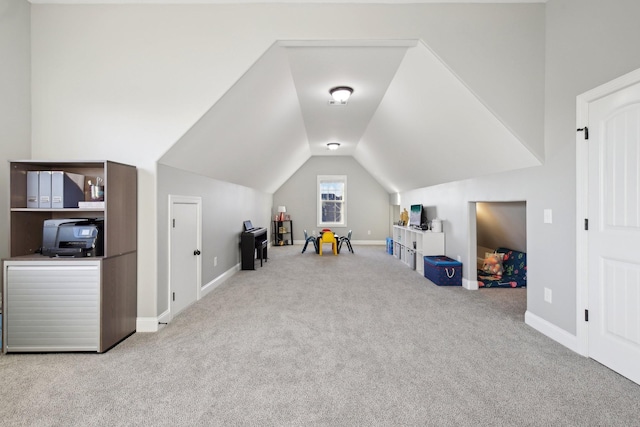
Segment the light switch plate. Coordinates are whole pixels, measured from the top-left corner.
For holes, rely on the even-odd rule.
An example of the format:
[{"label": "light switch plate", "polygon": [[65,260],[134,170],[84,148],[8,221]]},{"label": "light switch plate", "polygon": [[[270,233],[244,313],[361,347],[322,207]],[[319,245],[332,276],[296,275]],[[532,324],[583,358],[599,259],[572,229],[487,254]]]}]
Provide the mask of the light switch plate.
[{"label": "light switch plate", "polygon": [[552,222],[552,210],[550,209],[544,209],[544,223],[551,224]]}]

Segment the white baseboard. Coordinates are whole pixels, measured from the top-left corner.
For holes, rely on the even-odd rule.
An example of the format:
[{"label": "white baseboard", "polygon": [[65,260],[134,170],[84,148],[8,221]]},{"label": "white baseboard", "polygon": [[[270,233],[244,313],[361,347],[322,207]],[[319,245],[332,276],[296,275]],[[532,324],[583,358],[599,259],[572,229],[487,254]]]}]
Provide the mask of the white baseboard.
[{"label": "white baseboard", "polygon": [[468,290],[477,290],[479,289],[478,282],[477,280],[469,280],[465,278],[462,279],[462,287]]},{"label": "white baseboard", "polygon": [[171,322],[173,317],[171,311],[170,313],[170,309],[168,309],[159,316],[158,317],[158,324],[167,324]]},{"label": "white baseboard", "polygon": [[555,325],[537,316],[529,311],[526,311],[525,316],[525,323],[544,335],[563,345],[576,353],[581,354],[579,350],[578,340],[576,336],[571,334]]},{"label": "white baseboard", "polygon": [[200,295],[201,298],[206,295],[214,289],[220,285],[239,271],[241,267],[240,262],[234,266],[202,287]]},{"label": "white baseboard", "polygon": [[138,317],[136,320],[136,332],[157,332],[159,327],[158,321],[158,317]]},{"label": "white baseboard", "polygon": [[[158,332],[160,323],[161,324],[171,323],[173,316],[169,309],[168,309],[157,317],[138,317],[136,320],[136,332]],[[201,288],[200,294],[200,298],[206,295],[240,270],[240,265],[239,263]]]}]

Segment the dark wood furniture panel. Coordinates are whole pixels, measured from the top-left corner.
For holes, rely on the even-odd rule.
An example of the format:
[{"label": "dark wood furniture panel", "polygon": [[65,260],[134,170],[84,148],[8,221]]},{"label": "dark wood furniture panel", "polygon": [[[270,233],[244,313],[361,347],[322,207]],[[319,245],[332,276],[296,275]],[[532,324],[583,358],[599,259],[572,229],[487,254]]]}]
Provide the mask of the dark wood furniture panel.
[{"label": "dark wood furniture panel", "polygon": [[102,259],[102,281],[100,306],[101,312],[101,324],[100,351],[104,352],[136,331],[137,293],[136,283],[137,279],[137,252]]},{"label": "dark wood furniture panel", "polygon": [[[137,311],[137,169],[133,166],[110,161],[26,161],[10,161],[10,259],[28,263],[41,258],[37,253],[42,245],[42,235],[43,223],[46,219],[65,218],[85,218],[104,217],[104,257],[95,258],[101,262],[100,323],[100,352],[105,351],[135,332]],[[95,182],[97,177],[102,178],[104,185],[104,208],[75,208],[53,209],[27,208],[27,171],[58,170],[85,175],[84,195],[86,201],[91,200],[89,181]],[[54,261],[58,258],[45,258]]]}]

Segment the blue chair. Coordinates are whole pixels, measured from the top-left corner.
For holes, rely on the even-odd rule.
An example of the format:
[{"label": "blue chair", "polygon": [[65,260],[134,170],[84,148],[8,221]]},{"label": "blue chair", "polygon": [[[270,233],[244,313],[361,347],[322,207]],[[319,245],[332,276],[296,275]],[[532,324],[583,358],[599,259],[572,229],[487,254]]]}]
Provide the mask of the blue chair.
[{"label": "blue chair", "polygon": [[318,248],[317,241],[316,237],[312,236],[308,236],[307,230],[305,228],[304,233],[305,243],[301,253],[305,252],[310,241],[311,242],[312,242],[314,246],[316,254],[317,252],[318,254]]},{"label": "blue chair", "polygon": [[352,246],[350,241],[352,233],[352,230],[349,230],[347,236],[343,236],[339,237],[338,250],[338,254],[340,251],[341,247],[343,243],[346,243],[348,248],[351,253],[354,253]]}]

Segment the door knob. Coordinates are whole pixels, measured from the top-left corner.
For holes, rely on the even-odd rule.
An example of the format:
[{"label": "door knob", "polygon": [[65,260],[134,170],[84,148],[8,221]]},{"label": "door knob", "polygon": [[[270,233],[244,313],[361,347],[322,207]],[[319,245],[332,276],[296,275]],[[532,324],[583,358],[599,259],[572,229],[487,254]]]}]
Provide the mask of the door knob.
[{"label": "door knob", "polygon": [[200,251],[196,249],[195,251],[194,249],[194,255],[200,255],[201,253]]}]

